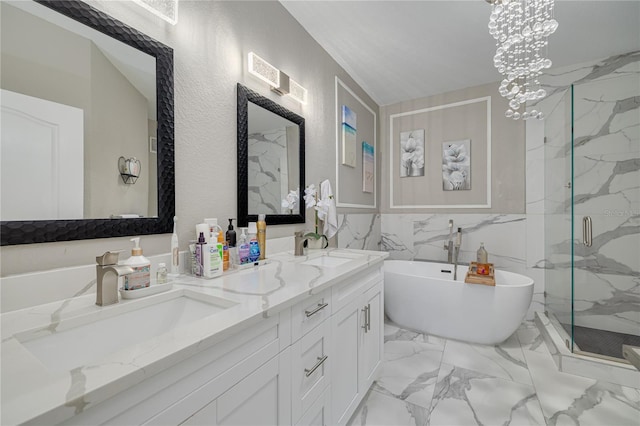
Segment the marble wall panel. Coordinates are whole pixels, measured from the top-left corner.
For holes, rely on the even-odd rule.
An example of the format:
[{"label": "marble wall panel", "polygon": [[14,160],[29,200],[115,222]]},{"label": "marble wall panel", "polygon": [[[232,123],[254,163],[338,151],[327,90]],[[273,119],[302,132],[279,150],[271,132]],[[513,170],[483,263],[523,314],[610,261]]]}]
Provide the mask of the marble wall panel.
[{"label": "marble wall panel", "polygon": [[380,214],[374,213],[366,213],[362,214],[338,214],[338,248],[344,248],[379,251],[381,238],[381,219]]}]

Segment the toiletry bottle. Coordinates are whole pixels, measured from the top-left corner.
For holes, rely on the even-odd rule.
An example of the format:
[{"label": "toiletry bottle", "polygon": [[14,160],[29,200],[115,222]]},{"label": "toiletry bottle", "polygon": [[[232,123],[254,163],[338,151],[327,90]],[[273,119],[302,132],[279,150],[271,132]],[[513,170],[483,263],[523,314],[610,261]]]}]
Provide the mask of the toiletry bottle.
[{"label": "toiletry bottle", "polygon": [[206,278],[214,278],[221,275],[223,271],[222,262],[221,244],[216,241],[216,237],[215,235],[211,237],[212,242],[208,243],[203,246],[203,276]]},{"label": "toiletry bottle", "polygon": [[195,276],[199,277],[203,277],[204,257],[204,247],[206,244],[206,240],[203,232],[200,232],[198,240],[196,244],[195,254],[196,262],[196,271]]},{"label": "toiletry bottle", "polygon": [[266,251],[266,227],[265,214],[258,214],[258,221],[256,225],[257,227],[257,238],[260,252],[259,259],[261,260],[265,259]]},{"label": "toiletry bottle", "polygon": [[168,273],[167,268],[165,263],[159,263],[158,268],[156,275],[156,284],[164,284],[168,282]]},{"label": "toiletry bottle", "polygon": [[243,265],[250,263],[249,259],[250,255],[250,248],[245,231],[246,228],[242,228],[240,238],[239,237],[238,250],[239,264]]},{"label": "toiletry bottle", "polygon": [[124,276],[124,290],[134,290],[150,286],[150,262],[147,258],[143,256],[143,252],[139,245],[140,241],[140,237],[130,239],[134,243],[134,247],[129,258],[123,262],[123,264],[132,267],[134,272]]},{"label": "toiletry bottle", "polygon": [[171,240],[171,276],[175,278],[179,275],[179,242],[177,232],[177,216],[174,216],[174,223],[173,232]]},{"label": "toiletry bottle", "polygon": [[235,247],[236,245],[236,231],[235,231],[232,223],[233,219],[229,219],[229,224],[228,229],[226,232],[226,239],[228,242],[229,247]]},{"label": "toiletry bottle", "polygon": [[208,226],[209,228],[209,234],[205,234],[215,236],[214,233],[222,232],[223,231],[221,227],[218,224],[217,218],[205,218],[204,221]]},{"label": "toiletry bottle", "polygon": [[221,257],[223,260],[223,269],[224,271],[228,270],[229,266],[229,247],[227,242],[224,238],[224,234],[220,227],[220,231],[215,233],[217,235],[216,239],[218,243],[221,248]]},{"label": "toiletry bottle", "polygon": [[195,240],[190,240],[189,245],[189,262],[190,268],[189,270],[191,275],[196,275],[197,268],[196,253],[196,247],[197,241]]},{"label": "toiletry bottle", "polygon": [[199,235],[202,233],[205,238],[206,242],[208,242],[210,233],[210,229],[209,224],[205,223],[201,223],[196,225],[196,233],[195,235],[196,241],[199,240]]},{"label": "toiletry bottle", "polygon": [[256,222],[249,222],[248,233],[248,237],[247,237],[250,249],[249,262],[252,263],[258,262],[260,258],[260,249],[259,244],[257,238],[257,229]]},{"label": "toiletry bottle", "polygon": [[488,254],[485,248],[484,247],[484,243],[481,242],[480,247],[477,251],[477,262],[480,264],[487,264],[488,262]]}]

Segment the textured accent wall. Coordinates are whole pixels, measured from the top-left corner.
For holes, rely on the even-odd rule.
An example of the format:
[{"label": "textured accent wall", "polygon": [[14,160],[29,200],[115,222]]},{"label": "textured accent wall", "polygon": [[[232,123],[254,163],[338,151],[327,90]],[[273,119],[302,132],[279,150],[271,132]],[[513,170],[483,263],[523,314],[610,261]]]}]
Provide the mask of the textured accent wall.
[{"label": "textured accent wall", "polygon": [[[119,2],[101,0],[88,3],[174,49],[176,210],[180,243],[183,250],[194,236],[195,224],[207,217],[217,217],[224,224],[229,217],[236,217],[236,86],[239,82],[306,118],[306,182],[318,184],[321,180],[330,179],[335,189],[335,75],[339,77],[362,99],[377,112],[378,106],[277,1],[180,1],[179,22],[174,26],[149,13],[132,2]],[[36,270],[41,270],[92,263],[95,255],[110,249],[125,249],[130,246],[129,237],[5,247],[0,248],[3,276]],[[309,91],[309,102],[304,106],[289,98],[276,95],[264,84],[246,72],[248,51],[254,51],[290,75]],[[141,243],[146,255],[169,252],[171,234],[143,236]],[[271,226],[267,230],[269,238],[291,236],[296,230],[311,229],[314,213],[307,209],[307,224]]]}]

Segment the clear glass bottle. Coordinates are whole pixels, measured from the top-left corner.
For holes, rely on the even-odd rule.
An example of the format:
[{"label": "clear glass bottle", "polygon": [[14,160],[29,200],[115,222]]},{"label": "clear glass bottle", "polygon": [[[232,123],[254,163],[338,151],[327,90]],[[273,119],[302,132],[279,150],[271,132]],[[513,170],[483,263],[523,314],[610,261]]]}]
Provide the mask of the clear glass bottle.
[{"label": "clear glass bottle", "polygon": [[477,262],[480,264],[487,264],[488,262],[488,254],[485,248],[484,247],[484,243],[481,242],[480,247],[477,251]]},{"label": "clear glass bottle", "polygon": [[165,263],[159,263],[157,272],[156,277],[156,283],[159,284],[164,284],[168,282],[167,277],[168,271]]}]

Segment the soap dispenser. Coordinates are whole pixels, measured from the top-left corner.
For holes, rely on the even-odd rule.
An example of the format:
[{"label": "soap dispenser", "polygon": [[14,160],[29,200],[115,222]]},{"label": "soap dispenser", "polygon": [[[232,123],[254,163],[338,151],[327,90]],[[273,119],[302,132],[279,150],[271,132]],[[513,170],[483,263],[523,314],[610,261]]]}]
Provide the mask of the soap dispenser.
[{"label": "soap dispenser", "polygon": [[150,285],[150,260],[143,256],[143,252],[140,246],[140,237],[130,239],[134,243],[134,247],[131,252],[131,257],[124,261],[123,264],[129,266],[133,269],[133,273],[124,276],[124,290],[133,290],[151,286]]}]

